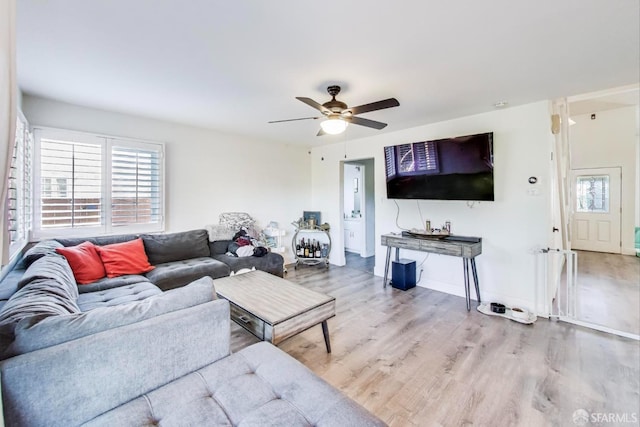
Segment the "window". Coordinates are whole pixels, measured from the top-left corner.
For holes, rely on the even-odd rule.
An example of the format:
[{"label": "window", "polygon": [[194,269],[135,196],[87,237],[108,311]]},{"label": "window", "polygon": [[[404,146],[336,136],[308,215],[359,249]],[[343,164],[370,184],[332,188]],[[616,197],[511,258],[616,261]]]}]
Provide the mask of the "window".
[{"label": "window", "polygon": [[596,176],[582,176],[577,178],[577,212],[602,213],[609,213],[609,175],[598,175]]},{"label": "window", "polygon": [[39,202],[36,207],[34,233],[38,238],[58,235],[119,234],[133,232],[162,231],[164,225],[163,144],[121,139],[53,129],[37,129],[36,134],[36,192]]},{"label": "window", "polygon": [[9,173],[7,199],[7,225],[10,239],[9,256],[11,257],[25,246],[28,240],[31,227],[32,199],[32,169],[33,147],[33,138],[26,120],[19,112],[17,121],[13,155]]}]

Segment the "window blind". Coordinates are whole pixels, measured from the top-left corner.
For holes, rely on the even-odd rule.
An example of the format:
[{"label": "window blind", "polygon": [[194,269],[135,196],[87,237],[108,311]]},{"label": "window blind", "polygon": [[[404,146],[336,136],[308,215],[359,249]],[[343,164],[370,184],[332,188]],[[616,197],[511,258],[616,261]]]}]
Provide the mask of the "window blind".
[{"label": "window blind", "polygon": [[40,142],[41,216],[40,226],[44,229],[49,228],[74,228],[96,226],[101,225],[103,214],[102,189],[102,147],[98,144],[92,144],[70,141],[42,138]]},{"label": "window blind", "polygon": [[396,165],[394,155],[394,151],[395,153],[394,147],[385,147],[385,155],[386,173],[386,177],[389,178],[396,176]]},{"label": "window blind", "polygon": [[34,238],[42,238],[60,236],[154,232],[162,231],[164,227],[164,144],[95,135],[85,133],[51,129],[36,129],[36,183],[34,196],[39,202],[35,209]]},{"label": "window blind", "polygon": [[116,145],[112,146],[111,222],[113,226],[133,224],[143,224],[160,223],[162,219],[161,170],[161,151],[156,149],[145,149],[131,148]]},{"label": "window blind", "polygon": [[7,190],[6,210],[7,214],[7,226],[10,240],[9,253],[10,257],[19,251],[27,243],[32,223],[32,174],[33,138],[25,118],[20,114],[17,120],[13,154],[10,166]]}]

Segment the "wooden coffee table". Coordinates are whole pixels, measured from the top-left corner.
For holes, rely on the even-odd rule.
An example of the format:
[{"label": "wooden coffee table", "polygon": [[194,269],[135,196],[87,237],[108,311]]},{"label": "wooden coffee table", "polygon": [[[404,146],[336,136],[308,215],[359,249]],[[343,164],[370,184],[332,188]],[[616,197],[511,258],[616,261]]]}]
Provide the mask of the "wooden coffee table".
[{"label": "wooden coffee table", "polygon": [[215,289],[218,296],[229,301],[231,310],[231,319],[260,339],[276,345],[284,340],[321,323],[327,352],[331,353],[329,334],[327,323],[327,319],[335,316],[335,297],[313,291],[271,274],[257,270],[251,272],[227,277],[214,280]]}]

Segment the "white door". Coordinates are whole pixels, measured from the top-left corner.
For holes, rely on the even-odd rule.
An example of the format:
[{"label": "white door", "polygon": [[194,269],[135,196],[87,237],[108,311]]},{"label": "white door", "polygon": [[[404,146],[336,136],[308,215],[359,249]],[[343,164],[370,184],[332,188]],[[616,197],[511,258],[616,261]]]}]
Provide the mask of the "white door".
[{"label": "white door", "polygon": [[573,224],[572,228],[573,232],[571,240],[572,249],[613,253],[621,253],[621,168],[596,168],[594,169],[576,169],[572,171]]}]

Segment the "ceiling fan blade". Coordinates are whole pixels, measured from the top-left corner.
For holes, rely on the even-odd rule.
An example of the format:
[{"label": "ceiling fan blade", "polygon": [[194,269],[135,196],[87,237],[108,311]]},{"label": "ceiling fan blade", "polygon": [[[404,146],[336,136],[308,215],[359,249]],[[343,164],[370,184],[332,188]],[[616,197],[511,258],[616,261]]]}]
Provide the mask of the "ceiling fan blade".
[{"label": "ceiling fan blade", "polygon": [[350,108],[353,115],[360,114],[368,112],[373,111],[400,106],[399,102],[394,98],[389,98],[389,99],[362,105],[356,107]]},{"label": "ceiling fan blade", "polygon": [[318,110],[325,114],[328,114],[332,112],[321,104],[309,98],[303,97],[297,97],[295,98],[310,106],[313,108]]},{"label": "ceiling fan blade", "polygon": [[319,117],[307,117],[303,118],[289,119],[282,120],[270,121],[267,123],[277,123],[293,121],[306,120],[312,119],[315,120],[321,118]]},{"label": "ceiling fan blade", "polygon": [[353,124],[364,126],[377,129],[379,130],[382,129],[388,125],[385,123],[380,122],[359,117],[352,117],[348,118],[343,119]]},{"label": "ceiling fan blade", "polygon": [[316,136],[322,136],[326,134],[322,128],[320,129],[319,130],[319,131]]}]

